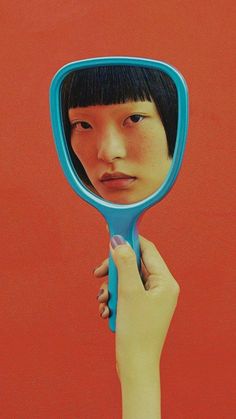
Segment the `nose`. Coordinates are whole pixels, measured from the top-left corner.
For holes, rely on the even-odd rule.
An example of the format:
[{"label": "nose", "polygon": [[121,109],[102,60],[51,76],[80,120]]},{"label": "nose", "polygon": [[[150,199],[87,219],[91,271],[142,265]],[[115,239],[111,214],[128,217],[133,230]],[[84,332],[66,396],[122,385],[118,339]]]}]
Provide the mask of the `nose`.
[{"label": "nose", "polygon": [[98,159],[107,162],[111,162],[116,159],[121,158],[126,158],[126,145],[125,140],[121,133],[118,129],[113,126],[110,126],[103,132],[97,142],[97,147],[98,151],[97,155]]}]

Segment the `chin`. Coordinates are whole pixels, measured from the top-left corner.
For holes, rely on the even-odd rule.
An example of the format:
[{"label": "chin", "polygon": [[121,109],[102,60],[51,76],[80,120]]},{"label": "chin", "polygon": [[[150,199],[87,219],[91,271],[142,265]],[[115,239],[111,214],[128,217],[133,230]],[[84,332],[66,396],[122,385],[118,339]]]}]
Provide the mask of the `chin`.
[{"label": "chin", "polygon": [[140,201],[140,199],[136,197],[131,197],[127,195],[128,196],[116,197],[111,197],[103,198],[113,203],[123,205],[127,205],[135,203]]},{"label": "chin", "polygon": [[133,191],[127,190],[129,189],[125,190],[117,191],[113,193],[105,193],[98,188],[96,189],[94,188],[96,194],[105,200],[115,204],[126,205],[127,205],[139,202],[144,199],[151,195],[151,193],[146,193],[145,196],[139,191],[139,193]]}]

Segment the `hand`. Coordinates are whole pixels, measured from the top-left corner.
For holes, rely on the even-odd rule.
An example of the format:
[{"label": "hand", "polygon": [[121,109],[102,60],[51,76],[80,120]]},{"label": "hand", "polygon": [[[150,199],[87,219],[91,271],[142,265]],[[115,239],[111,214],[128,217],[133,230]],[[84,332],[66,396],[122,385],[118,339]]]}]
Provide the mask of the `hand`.
[{"label": "hand", "polygon": [[[121,237],[114,236],[111,240],[114,250],[111,246],[111,253],[118,271],[118,297],[116,327],[116,365],[121,384],[122,400],[122,419],[160,419],[161,415],[159,363],[162,349],[169,326],[172,317],[177,303],[179,292],[179,287],[159,253],[152,243],[140,236],[140,241],[142,265],[142,276],[140,276],[137,265],[135,253],[127,243],[122,244]],[[107,305],[109,298],[106,281],[101,286],[98,298],[99,302],[99,308],[102,318],[107,318],[110,312]],[[108,274],[108,261],[107,259],[94,272],[95,276],[102,277]]]},{"label": "hand", "polygon": [[[179,292],[179,286],[171,274],[167,266],[154,245],[149,241],[140,236],[141,255],[142,259],[143,269],[142,280],[138,271],[135,254],[128,244],[119,245],[113,250],[111,247],[111,253],[118,270],[118,298],[116,328],[116,357],[118,366],[121,376],[128,374],[134,368],[142,368],[142,365],[155,365],[159,362],[162,349],[169,326],[172,317],[177,303]],[[104,292],[98,297],[99,305],[99,311],[103,319],[109,316],[107,284],[104,282],[100,288]],[[108,260],[106,259],[94,273],[96,277],[102,277],[108,274]]]}]

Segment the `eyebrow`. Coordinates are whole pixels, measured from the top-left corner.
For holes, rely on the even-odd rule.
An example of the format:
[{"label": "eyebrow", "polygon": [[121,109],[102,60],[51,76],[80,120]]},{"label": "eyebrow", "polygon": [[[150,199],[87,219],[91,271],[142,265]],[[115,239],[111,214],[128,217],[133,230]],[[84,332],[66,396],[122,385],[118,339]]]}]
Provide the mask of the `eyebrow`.
[{"label": "eyebrow", "polygon": [[[153,109],[147,110],[143,110],[139,108],[143,106],[142,105],[147,103],[147,102],[151,104],[153,102],[145,101],[131,101],[133,102],[128,102],[120,104],[106,105],[99,105],[91,106],[89,110],[85,107],[70,108],[68,112],[70,118],[70,114],[72,113],[72,117],[79,118],[88,118],[95,117],[97,116],[98,108],[99,108],[105,111],[109,108],[110,111],[112,116],[114,115],[115,116],[120,114],[121,113],[126,112],[124,113],[130,112],[131,114],[136,112],[144,115],[148,115],[149,113],[153,111]],[[154,104],[156,112],[158,113],[155,104]],[[110,107],[114,107],[113,111]]]}]

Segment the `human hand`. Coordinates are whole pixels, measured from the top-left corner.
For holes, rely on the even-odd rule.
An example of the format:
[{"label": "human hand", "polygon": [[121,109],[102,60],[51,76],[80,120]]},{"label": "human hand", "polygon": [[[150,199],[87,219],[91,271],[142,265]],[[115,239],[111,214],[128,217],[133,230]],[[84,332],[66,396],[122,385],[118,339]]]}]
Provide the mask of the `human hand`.
[{"label": "human hand", "polygon": [[[140,236],[140,241],[142,265],[142,275],[140,276],[137,265],[135,253],[127,243],[119,236],[114,236],[111,241],[111,253],[118,271],[118,297],[116,327],[116,365],[121,384],[122,396],[122,419],[144,418],[157,419],[161,417],[159,362],[164,341],[177,303],[179,292],[179,287],[153,243]],[[106,281],[101,286],[98,296],[99,308],[102,318],[109,318],[109,309],[107,304],[109,299]],[[95,277],[102,277],[108,274],[108,258],[94,271]]]},{"label": "human hand", "polygon": [[[118,367],[121,375],[127,373],[127,369],[131,369],[137,365],[141,368],[143,364],[154,365],[159,362],[162,349],[169,326],[172,317],[177,303],[179,292],[179,286],[171,274],[167,266],[154,245],[149,241],[140,236],[141,255],[143,267],[142,280],[138,271],[135,254],[128,244],[119,244],[113,249],[111,246],[111,253],[118,270],[118,297],[116,327],[116,355]],[[104,281],[99,291],[104,290],[98,297],[99,304],[99,308],[102,318],[109,318],[108,297],[107,285]],[[108,274],[108,260],[106,259],[94,273],[96,277],[102,277]]]}]

